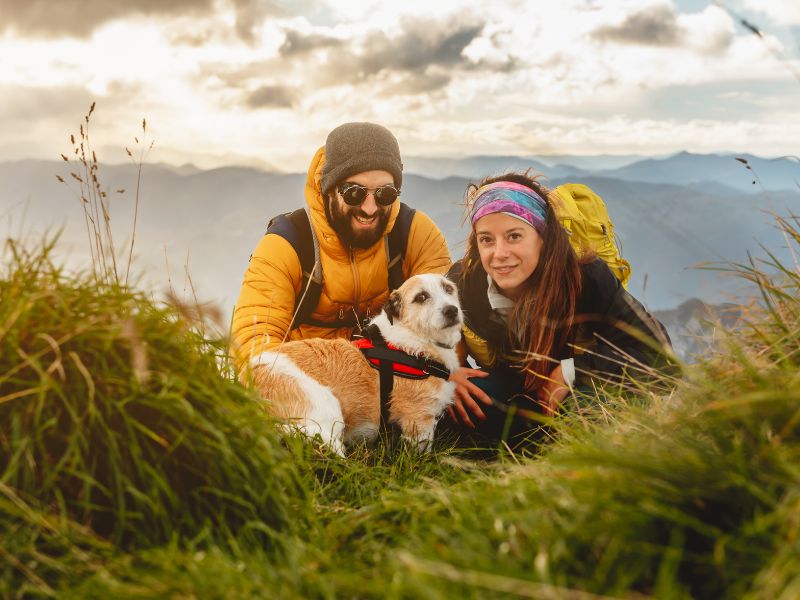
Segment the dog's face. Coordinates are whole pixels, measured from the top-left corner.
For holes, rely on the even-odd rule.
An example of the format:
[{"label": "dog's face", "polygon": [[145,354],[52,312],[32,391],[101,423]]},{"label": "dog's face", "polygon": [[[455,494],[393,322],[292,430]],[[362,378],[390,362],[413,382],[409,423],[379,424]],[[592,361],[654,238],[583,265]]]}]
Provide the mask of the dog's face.
[{"label": "dog's face", "polygon": [[390,321],[404,326],[421,338],[449,348],[455,346],[461,336],[462,316],[456,286],[442,275],[434,274],[424,274],[411,277],[399,288],[391,293],[384,309]]}]

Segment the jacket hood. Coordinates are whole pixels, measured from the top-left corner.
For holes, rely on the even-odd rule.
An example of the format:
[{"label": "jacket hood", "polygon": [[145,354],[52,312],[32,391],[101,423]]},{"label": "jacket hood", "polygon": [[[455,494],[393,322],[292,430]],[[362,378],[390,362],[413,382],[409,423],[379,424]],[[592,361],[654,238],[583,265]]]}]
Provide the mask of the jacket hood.
[{"label": "jacket hood", "polygon": [[[345,257],[349,256],[350,249],[342,243],[338,236],[326,217],[324,201],[321,190],[321,181],[323,169],[325,162],[325,147],[321,146],[317,151],[312,159],[308,170],[304,192],[305,198],[311,217],[311,222],[316,232],[322,250],[333,257]],[[383,239],[392,230],[399,212],[399,202],[395,202],[391,207],[388,223],[383,237],[371,247],[366,249],[355,249],[355,254],[371,254],[384,243]]]}]

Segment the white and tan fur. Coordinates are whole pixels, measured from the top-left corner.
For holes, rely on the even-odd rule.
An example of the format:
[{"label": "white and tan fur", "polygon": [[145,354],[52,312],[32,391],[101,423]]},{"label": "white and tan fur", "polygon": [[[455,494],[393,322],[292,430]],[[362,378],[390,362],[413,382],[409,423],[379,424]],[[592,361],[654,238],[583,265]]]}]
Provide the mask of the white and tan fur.
[{"label": "white and tan fur", "polygon": [[[343,339],[310,339],[284,343],[278,351],[262,353],[251,361],[255,381],[271,413],[275,416],[295,424],[309,436],[318,435],[338,453],[343,454],[343,445],[363,440],[372,441],[378,436],[381,416],[379,374],[353,344]],[[371,321],[380,329],[385,340],[411,355],[428,357],[445,365],[452,373],[460,366],[454,349],[461,336],[462,317],[455,286],[441,275],[425,274],[412,277],[391,294],[382,312]],[[436,422],[453,399],[454,383],[434,376],[417,380],[395,376],[389,404],[389,421],[398,425],[404,438],[426,450],[433,437]]]}]

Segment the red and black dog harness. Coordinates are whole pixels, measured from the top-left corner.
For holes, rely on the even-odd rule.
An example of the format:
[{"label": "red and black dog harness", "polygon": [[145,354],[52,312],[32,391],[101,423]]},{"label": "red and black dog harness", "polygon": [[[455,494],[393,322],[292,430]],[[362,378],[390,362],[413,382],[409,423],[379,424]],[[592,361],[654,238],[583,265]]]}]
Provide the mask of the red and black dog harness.
[{"label": "red and black dog harness", "polygon": [[388,403],[393,386],[395,376],[413,379],[424,379],[434,376],[445,380],[449,379],[450,373],[446,366],[429,358],[413,356],[388,343],[383,337],[377,325],[371,324],[364,329],[363,337],[356,338],[352,343],[361,351],[372,367],[379,371],[380,379],[381,417],[383,423],[388,426]]}]

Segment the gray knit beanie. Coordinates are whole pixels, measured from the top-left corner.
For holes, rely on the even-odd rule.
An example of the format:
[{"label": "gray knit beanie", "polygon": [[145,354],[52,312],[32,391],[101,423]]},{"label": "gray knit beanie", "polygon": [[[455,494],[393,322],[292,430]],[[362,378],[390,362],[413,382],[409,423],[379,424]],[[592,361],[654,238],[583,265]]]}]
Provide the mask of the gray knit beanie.
[{"label": "gray knit beanie", "polygon": [[325,160],[321,181],[321,188],[323,195],[327,195],[334,185],[352,175],[372,170],[385,170],[393,176],[395,187],[400,188],[402,184],[402,164],[398,142],[392,133],[384,127],[373,123],[363,122],[352,122],[341,125],[330,132],[325,143]]}]

